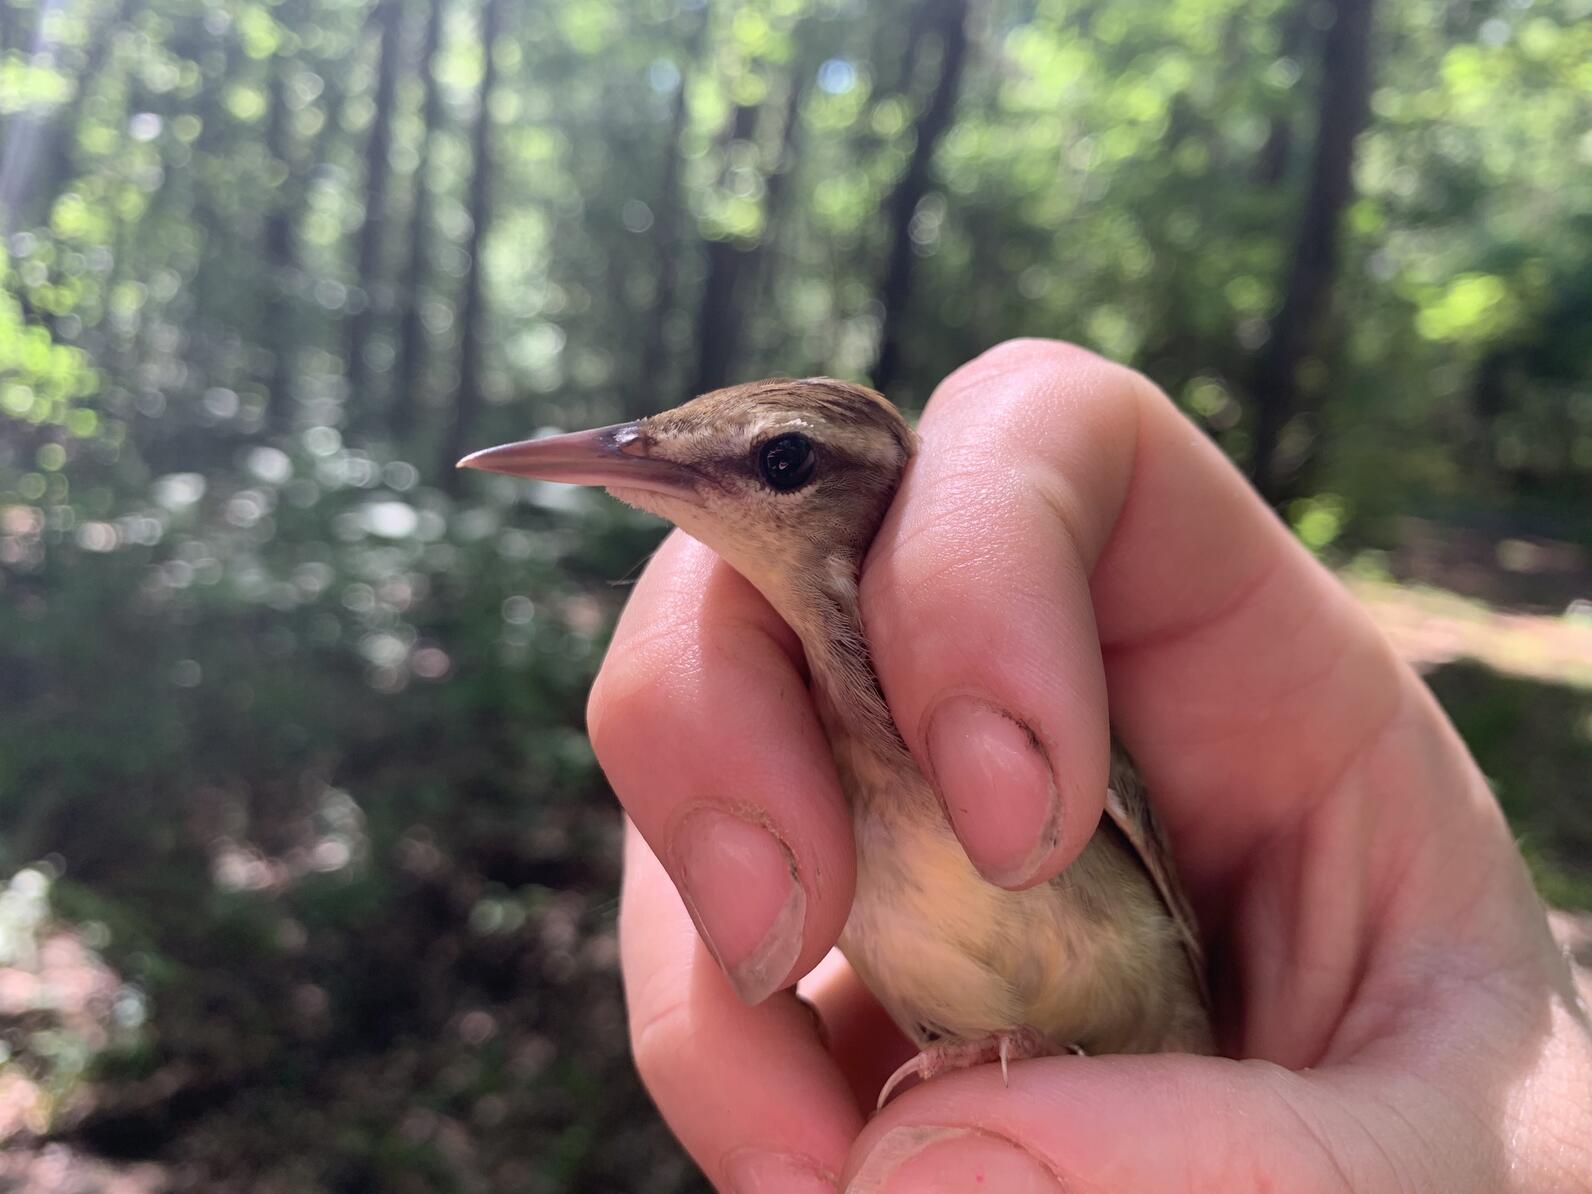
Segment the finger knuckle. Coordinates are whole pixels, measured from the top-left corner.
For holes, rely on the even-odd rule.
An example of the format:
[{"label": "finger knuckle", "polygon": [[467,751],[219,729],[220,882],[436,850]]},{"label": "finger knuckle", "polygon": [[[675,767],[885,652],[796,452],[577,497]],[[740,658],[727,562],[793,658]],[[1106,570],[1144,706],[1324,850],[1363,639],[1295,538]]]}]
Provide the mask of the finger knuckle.
[{"label": "finger knuckle", "polygon": [[600,763],[607,757],[612,756],[620,723],[614,716],[614,697],[610,683],[605,678],[608,674],[606,667],[598,675],[588,695],[585,715],[588,737],[593,750]]},{"label": "finger knuckle", "polygon": [[587,732],[594,754],[605,769],[610,768],[623,750],[670,740],[679,730],[680,712],[678,702],[672,698],[661,678],[647,678],[624,674],[621,668],[600,674],[588,699],[586,715]]},{"label": "finger knuckle", "polygon": [[981,381],[993,378],[1032,379],[1029,384],[1048,390],[1054,388],[1054,379],[1111,366],[1111,362],[1088,349],[1066,341],[1040,338],[1020,338],[1006,341],[987,351],[972,363]]},{"label": "finger knuckle", "polygon": [[649,1007],[632,1016],[630,1028],[631,1045],[634,1064],[642,1082],[656,1100],[679,1082],[682,1059],[692,1055],[687,1046],[692,1034],[690,1004],[685,998],[673,998]]},{"label": "finger knuckle", "polygon": [[1089,350],[1068,341],[1038,337],[1017,337],[1003,341],[987,351],[983,357],[993,363],[1016,364],[1063,364],[1095,356]]},{"label": "finger knuckle", "polygon": [[1002,408],[1002,421],[1014,435],[1034,419],[1051,420],[1057,411],[1092,405],[1131,406],[1141,387],[1154,392],[1154,386],[1132,369],[1066,341],[1030,338],[1006,341],[990,349],[949,376],[935,399],[943,406],[955,407],[963,403],[976,403],[979,410],[992,414],[991,405]]}]

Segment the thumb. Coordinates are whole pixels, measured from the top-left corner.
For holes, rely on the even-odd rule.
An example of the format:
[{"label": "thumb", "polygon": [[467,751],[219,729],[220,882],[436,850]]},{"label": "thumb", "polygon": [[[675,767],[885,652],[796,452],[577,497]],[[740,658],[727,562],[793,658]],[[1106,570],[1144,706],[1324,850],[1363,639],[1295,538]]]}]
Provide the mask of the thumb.
[{"label": "thumb", "polygon": [[[1363,1104],[1323,1071],[1296,1073],[1270,1063],[1174,1055],[1047,1059],[1014,1065],[1005,1088],[998,1067],[984,1066],[935,1079],[892,1103],[857,1139],[846,1172],[846,1194],[929,1194],[940,1191],[1040,1194],[1211,1190],[1366,1191],[1409,1189],[1442,1165],[1433,1165],[1407,1105],[1399,1118]],[[1463,1177],[1456,1184],[1422,1188],[1465,1188]]]}]

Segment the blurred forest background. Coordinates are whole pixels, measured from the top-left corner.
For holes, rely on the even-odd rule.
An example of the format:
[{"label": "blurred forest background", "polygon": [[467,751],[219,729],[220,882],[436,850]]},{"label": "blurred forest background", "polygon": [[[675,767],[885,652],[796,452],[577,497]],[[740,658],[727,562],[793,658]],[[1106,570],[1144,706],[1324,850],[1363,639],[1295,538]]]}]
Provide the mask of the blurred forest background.
[{"label": "blurred forest background", "polygon": [[53,1191],[681,1191],[701,1188],[630,1075],[615,964],[616,815],[583,738],[582,703],[615,610],[659,530],[600,498],[453,471],[462,452],[507,438],[644,414],[731,379],[823,372],[869,380],[911,407],[954,365],[1009,335],[1066,336],[1141,367],[1164,386],[1254,478],[1310,547],[1329,556],[1430,678],[1495,781],[1549,898],[1592,904],[1592,0],[0,0],[0,1142],[0,1189]]}]

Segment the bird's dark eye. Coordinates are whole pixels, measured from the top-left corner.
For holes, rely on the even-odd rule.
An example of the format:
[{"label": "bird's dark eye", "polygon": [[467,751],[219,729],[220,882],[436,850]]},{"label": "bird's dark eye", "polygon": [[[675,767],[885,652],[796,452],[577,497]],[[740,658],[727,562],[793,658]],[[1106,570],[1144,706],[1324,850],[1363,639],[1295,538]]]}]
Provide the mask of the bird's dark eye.
[{"label": "bird's dark eye", "polygon": [[805,436],[793,433],[781,435],[766,442],[757,449],[756,459],[759,471],[764,481],[773,489],[780,492],[791,492],[807,484],[813,477],[816,465],[816,456],[811,441]]}]

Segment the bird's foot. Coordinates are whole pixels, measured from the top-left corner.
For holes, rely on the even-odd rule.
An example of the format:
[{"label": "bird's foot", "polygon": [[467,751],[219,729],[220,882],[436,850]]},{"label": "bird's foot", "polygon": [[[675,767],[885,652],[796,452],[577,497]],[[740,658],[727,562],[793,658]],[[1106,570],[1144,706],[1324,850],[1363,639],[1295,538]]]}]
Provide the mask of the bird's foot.
[{"label": "bird's foot", "polygon": [[1002,1071],[1003,1083],[1009,1081],[1009,1061],[1049,1056],[1052,1051],[1049,1041],[1033,1028],[1023,1027],[997,1032],[978,1040],[953,1041],[932,1045],[899,1067],[886,1082],[878,1097],[876,1109],[881,1109],[895,1089],[910,1076],[926,1080],[945,1072],[998,1061]]}]

